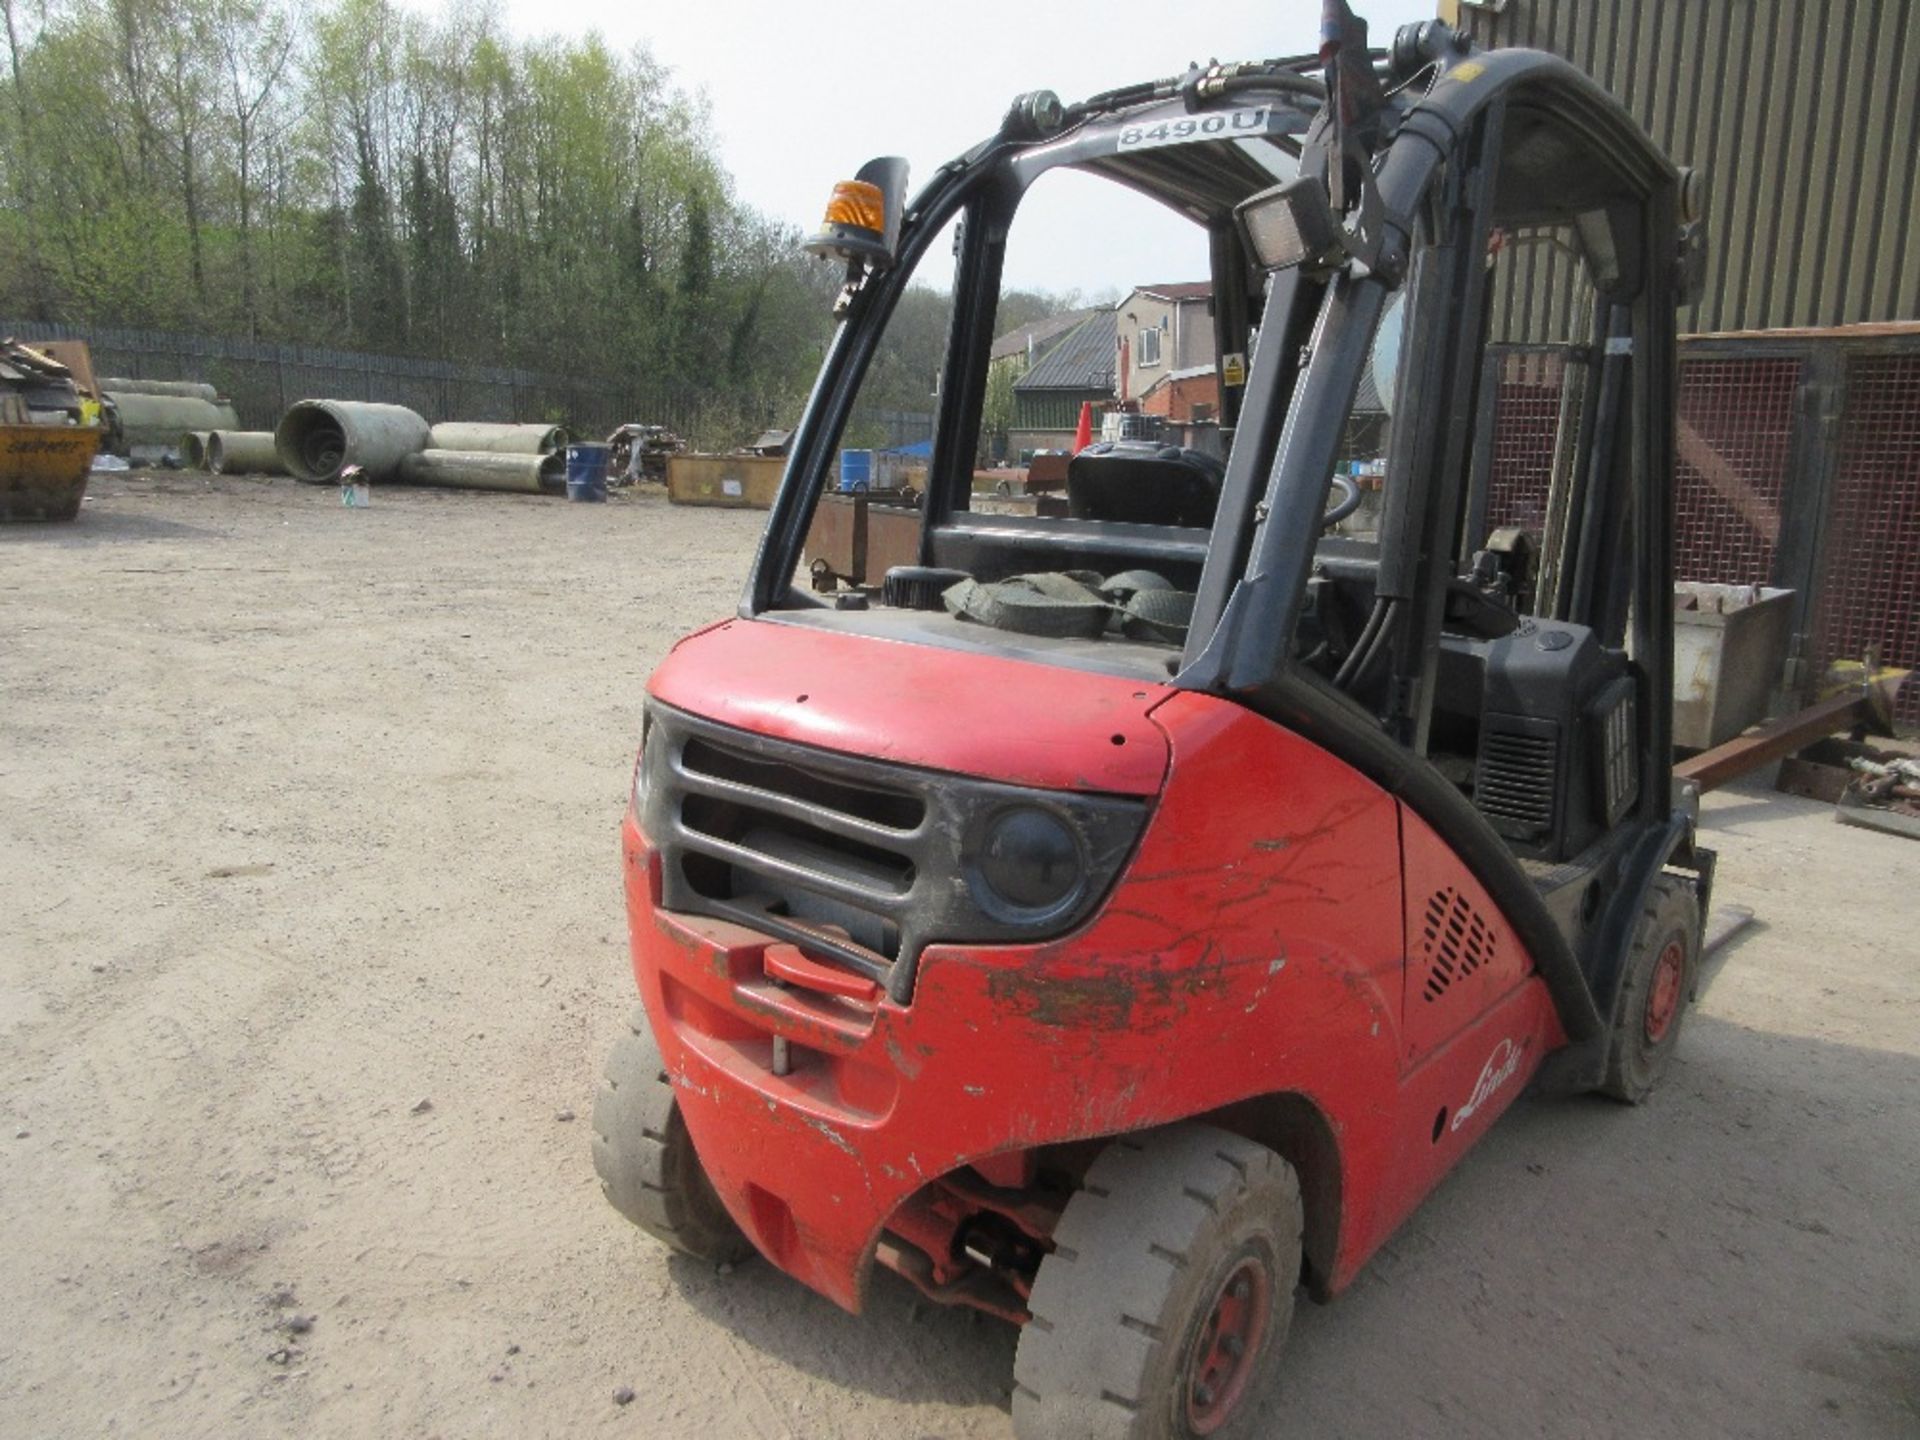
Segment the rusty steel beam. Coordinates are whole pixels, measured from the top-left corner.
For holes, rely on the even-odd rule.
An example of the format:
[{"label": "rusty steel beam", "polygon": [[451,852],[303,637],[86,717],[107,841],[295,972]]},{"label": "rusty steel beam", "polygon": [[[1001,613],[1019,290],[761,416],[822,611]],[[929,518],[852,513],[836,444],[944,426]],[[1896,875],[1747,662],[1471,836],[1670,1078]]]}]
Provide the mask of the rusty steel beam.
[{"label": "rusty steel beam", "polygon": [[1771,721],[1674,766],[1675,778],[1695,783],[1702,792],[1720,787],[1739,776],[1792,753],[1818,739],[1868,723],[1883,723],[1890,713],[1896,677],[1875,681],[1861,690],[1826,699],[1795,714]]}]

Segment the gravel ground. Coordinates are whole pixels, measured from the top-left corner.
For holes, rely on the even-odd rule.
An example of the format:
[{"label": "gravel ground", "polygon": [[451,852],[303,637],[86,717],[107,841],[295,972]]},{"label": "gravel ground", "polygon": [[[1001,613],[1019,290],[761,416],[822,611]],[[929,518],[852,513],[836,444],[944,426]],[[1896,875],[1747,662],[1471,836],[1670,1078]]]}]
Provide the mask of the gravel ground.
[{"label": "gravel ground", "polygon": [[[885,1278],[865,1319],[850,1318],[756,1262],[724,1276],[665,1255],[601,1202],[586,1127],[600,1059],[631,1002],[615,850],[645,675],[677,634],[732,607],[761,518],[626,498],[601,508],[487,495],[381,491],[365,512],[285,481],[102,478],[77,525],[0,530],[0,1360],[0,1435],[782,1436],[1007,1437],[1012,1332],[913,1304],[906,1286]],[[1914,843],[1839,827],[1823,808],[1748,786],[1709,798],[1706,826],[1722,855],[1720,897],[1760,913],[1718,968],[1665,1091],[1639,1112],[1597,1102],[1523,1101],[1335,1305],[1302,1311],[1267,1432],[1275,1436],[1920,1436],[1920,890]]]}]

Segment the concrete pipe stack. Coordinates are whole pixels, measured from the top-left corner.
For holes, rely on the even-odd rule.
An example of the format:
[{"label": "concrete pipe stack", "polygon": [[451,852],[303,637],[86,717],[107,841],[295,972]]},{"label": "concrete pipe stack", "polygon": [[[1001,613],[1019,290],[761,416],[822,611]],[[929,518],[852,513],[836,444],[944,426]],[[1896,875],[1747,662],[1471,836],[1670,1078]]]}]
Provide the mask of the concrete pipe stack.
[{"label": "concrete pipe stack", "polygon": [[295,479],[308,484],[338,484],[347,468],[356,465],[368,481],[385,481],[397,478],[404,460],[429,448],[430,428],[424,418],[406,407],[377,403],[303,399],[288,410],[275,430],[275,444],[281,463]]},{"label": "concrete pipe stack", "polygon": [[96,385],[99,391],[173,398],[199,399],[210,403],[220,403],[221,397],[213,385],[203,382],[152,380],[112,377],[99,380]]},{"label": "concrete pipe stack", "polygon": [[564,492],[564,454],[560,452],[536,453],[499,453],[429,449],[406,459],[401,468],[401,478],[415,484],[537,494]]},{"label": "concrete pipe stack", "polygon": [[273,432],[245,431],[211,431],[206,440],[207,467],[215,474],[281,475],[287,473],[278,453]]},{"label": "concrete pipe stack", "polygon": [[434,425],[431,430],[431,449],[449,452],[542,455],[564,451],[570,437],[565,428],[538,424],[518,424],[450,422]]},{"label": "concrete pipe stack", "polygon": [[[566,430],[553,425],[454,422],[431,426],[414,411],[395,405],[325,400],[303,400],[286,411],[272,437],[275,455],[287,474],[309,484],[339,483],[348,467],[356,466],[365,480],[536,494],[564,493]],[[237,440],[251,455],[253,441],[223,432],[219,468],[234,469]]]},{"label": "concrete pipe stack", "polygon": [[110,445],[117,454],[130,455],[135,451],[167,452],[176,449],[185,433],[205,433],[217,429],[238,429],[238,416],[230,402],[197,396],[152,394],[141,391],[114,390],[103,384],[102,397],[111,408]]},{"label": "concrete pipe stack", "polygon": [[401,478],[417,484],[536,494],[564,492],[564,451],[569,435],[563,428],[549,425],[464,422],[448,422],[431,427],[431,446],[402,466]]}]

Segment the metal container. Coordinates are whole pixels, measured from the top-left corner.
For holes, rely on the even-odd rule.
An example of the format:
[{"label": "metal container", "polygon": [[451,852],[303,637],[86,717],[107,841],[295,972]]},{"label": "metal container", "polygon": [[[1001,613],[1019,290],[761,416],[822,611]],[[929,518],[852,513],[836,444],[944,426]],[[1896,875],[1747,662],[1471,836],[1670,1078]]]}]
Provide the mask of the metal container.
[{"label": "metal container", "polygon": [[1792,619],[1792,590],[1758,586],[1681,582],[1675,585],[1674,745],[1701,751],[1722,743],[1764,718],[1773,692],[1780,683]]},{"label": "metal container", "polygon": [[69,521],[77,517],[101,435],[99,428],[49,425],[0,425],[0,521],[30,520]]},{"label": "metal container", "polygon": [[231,431],[211,431],[206,440],[208,468],[216,474],[280,475],[286,473],[277,451],[273,432]]},{"label": "metal container", "polygon": [[816,506],[804,550],[815,589],[832,590],[840,580],[853,585],[878,584],[891,567],[918,565],[920,552],[921,512],[907,503],[884,503],[867,494],[825,494]]},{"label": "metal container", "polygon": [[563,427],[537,424],[449,422],[434,425],[431,429],[431,448],[440,451],[511,454],[545,454],[564,449],[570,437]]},{"label": "metal container", "polygon": [[874,488],[875,452],[869,449],[843,449],[840,453],[839,491],[848,494],[867,492]]},{"label": "metal container", "polygon": [[749,455],[702,455],[680,454],[669,458],[667,481],[669,500],[680,504],[766,509],[771,508],[787,463],[784,458]]},{"label": "metal container", "polygon": [[430,427],[418,413],[397,405],[327,400],[303,400],[290,407],[275,430],[276,449],[288,473],[305,484],[337,484],[347,466],[358,465],[367,480],[386,481],[397,477],[406,458],[430,448]]},{"label": "metal container", "polygon": [[570,501],[593,503],[605,502],[607,495],[607,476],[611,447],[605,443],[585,442],[567,446],[565,460],[565,485],[567,497]]}]

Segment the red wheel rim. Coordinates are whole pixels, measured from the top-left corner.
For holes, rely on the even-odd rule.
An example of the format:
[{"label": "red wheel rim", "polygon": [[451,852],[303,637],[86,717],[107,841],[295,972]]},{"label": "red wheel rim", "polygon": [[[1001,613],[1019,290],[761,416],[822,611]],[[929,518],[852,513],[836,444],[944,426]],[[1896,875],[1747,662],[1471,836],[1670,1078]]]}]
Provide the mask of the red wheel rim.
[{"label": "red wheel rim", "polygon": [[1227,1422],[1246,1393],[1263,1340],[1271,1304],[1272,1287],[1268,1268],[1258,1257],[1247,1256],[1226,1274],[1189,1349],[1184,1378],[1188,1427],[1194,1435],[1211,1435]]},{"label": "red wheel rim", "polygon": [[1685,967],[1685,951],[1681,941],[1675,940],[1667,945],[1657,963],[1649,989],[1644,1021],[1644,1031],[1648,1041],[1657,1044],[1669,1033],[1679,1011]]}]

